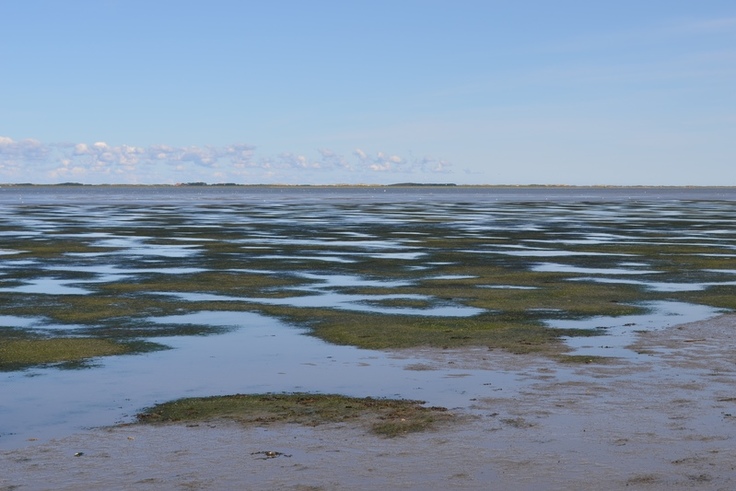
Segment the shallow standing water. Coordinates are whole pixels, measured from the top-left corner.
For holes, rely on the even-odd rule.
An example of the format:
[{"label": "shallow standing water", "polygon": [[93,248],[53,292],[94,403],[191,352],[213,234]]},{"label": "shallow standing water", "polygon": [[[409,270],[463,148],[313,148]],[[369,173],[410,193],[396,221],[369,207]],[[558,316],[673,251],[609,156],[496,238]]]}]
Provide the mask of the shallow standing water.
[{"label": "shallow standing water", "polygon": [[[459,252],[533,271],[566,272],[575,275],[574,281],[629,284],[651,291],[685,291],[731,287],[736,281],[736,267],[698,270],[696,276],[661,270],[631,254],[617,255],[588,249],[606,245],[650,243],[685,244],[732,262],[736,255],[736,232],[733,227],[736,193],[732,188],[393,188],[107,187],[0,187],[0,293],[5,303],[41,298],[35,315],[12,315],[0,309],[0,328],[71,333],[100,327],[49,320],[44,313],[42,298],[94,296],[99,286],[206,272],[219,266],[208,261],[207,248],[214,237],[238,252],[238,271],[266,279],[288,274],[295,283],[272,297],[241,297],[185,292],[151,291],[152,296],[194,301],[197,295],[241,305],[279,305],[377,312],[390,321],[392,315],[468,317],[479,314],[479,308],[414,293],[370,293],[371,288],[391,289],[421,281],[458,281],[464,275],[444,274],[445,262],[425,245],[428,238],[474,244]],[[14,448],[30,440],[62,436],[83,428],[127,421],[143,406],[179,397],[244,392],[309,391],[422,399],[433,405],[468,408],[473,399],[524,384],[524,376],[512,371],[462,370],[406,370],[423,362],[421,358],[398,359],[376,351],[331,345],[307,335],[304,328],[241,309],[147,316],[146,326],[209,326],[223,329],[207,336],[161,336],[147,338],[173,348],[167,351],[98,359],[90,368],[63,371],[55,367],[0,373],[0,448]],[[584,329],[605,328],[604,335],[570,341],[582,353],[637,357],[627,346],[636,330],[661,328],[715,316],[722,310],[665,299],[634,319],[555,319],[555,312],[536,313],[557,328],[568,322]],[[51,256],[24,257],[24,245],[42,245],[52,240],[86,245],[78,250],[63,250]],[[405,271],[400,280],[360,268],[367,260]],[[500,290],[517,286],[500,283],[479,286]],[[560,376],[574,377],[573,370],[559,369]]]}]

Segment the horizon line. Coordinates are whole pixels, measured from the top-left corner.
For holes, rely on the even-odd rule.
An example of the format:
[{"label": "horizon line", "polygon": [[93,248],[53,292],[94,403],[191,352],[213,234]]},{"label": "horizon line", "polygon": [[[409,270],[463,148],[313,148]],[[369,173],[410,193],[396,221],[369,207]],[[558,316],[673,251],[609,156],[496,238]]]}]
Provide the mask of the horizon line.
[{"label": "horizon line", "polygon": [[79,182],[39,183],[26,182],[20,183],[0,183],[0,187],[295,187],[338,187],[342,188],[383,187],[444,187],[467,188],[522,188],[527,187],[542,188],[546,187],[565,188],[734,188],[736,185],[684,185],[652,184],[627,184],[623,185],[603,184],[540,184],[536,183],[520,184],[466,184],[444,183],[401,182],[388,184],[372,183],[348,184],[349,183],[319,184],[255,183],[251,184],[227,182],[206,183],[208,182],[199,182],[176,183],[153,183],[149,184],[113,183],[105,183],[91,184]]}]

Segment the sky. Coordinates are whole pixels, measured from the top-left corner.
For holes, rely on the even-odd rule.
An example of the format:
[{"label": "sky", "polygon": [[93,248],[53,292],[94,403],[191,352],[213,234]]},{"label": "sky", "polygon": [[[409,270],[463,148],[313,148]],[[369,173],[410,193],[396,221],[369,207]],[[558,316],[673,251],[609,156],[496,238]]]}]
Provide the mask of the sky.
[{"label": "sky", "polygon": [[662,185],[736,185],[736,2],[730,0],[191,0],[0,0],[0,183],[172,184],[182,182],[258,184],[387,184],[401,182],[476,184]]}]

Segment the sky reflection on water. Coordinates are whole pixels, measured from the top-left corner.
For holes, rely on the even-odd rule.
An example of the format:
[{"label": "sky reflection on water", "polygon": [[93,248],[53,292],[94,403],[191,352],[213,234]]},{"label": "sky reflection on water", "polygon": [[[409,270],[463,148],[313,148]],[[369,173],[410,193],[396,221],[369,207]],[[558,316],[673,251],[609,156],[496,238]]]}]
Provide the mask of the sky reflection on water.
[{"label": "sky reflection on water", "polygon": [[644,303],[649,312],[643,314],[621,316],[617,317],[597,316],[591,318],[576,320],[565,320],[559,319],[547,321],[547,325],[554,328],[595,329],[601,335],[581,337],[566,337],[566,343],[574,350],[569,354],[585,356],[610,356],[627,359],[634,362],[637,358],[637,354],[627,347],[636,341],[636,333],[642,331],[659,330],[681,324],[703,320],[714,317],[725,312],[721,309],[681,302],[661,301]]},{"label": "sky reflection on water", "polygon": [[[176,398],[236,393],[311,391],[359,396],[398,397],[426,400],[433,404],[457,407],[466,404],[468,397],[484,395],[480,388],[512,386],[517,377],[511,373],[491,373],[481,370],[408,371],[403,368],[422,359],[394,359],[381,352],[327,344],[291,326],[286,326],[275,320],[247,312],[201,312],[192,314],[151,319],[158,323],[196,324],[204,320],[214,325],[234,327],[231,331],[221,335],[171,337],[154,339],[172,347],[171,350],[140,355],[108,357],[99,361],[99,367],[83,370],[34,369],[24,372],[0,373],[4,394],[12,394],[12,402],[5,398],[0,405],[0,449],[22,445],[29,438],[49,438],[63,436],[74,430],[130,421],[133,415],[143,407]],[[442,376],[460,372],[466,375],[448,383]]]}]

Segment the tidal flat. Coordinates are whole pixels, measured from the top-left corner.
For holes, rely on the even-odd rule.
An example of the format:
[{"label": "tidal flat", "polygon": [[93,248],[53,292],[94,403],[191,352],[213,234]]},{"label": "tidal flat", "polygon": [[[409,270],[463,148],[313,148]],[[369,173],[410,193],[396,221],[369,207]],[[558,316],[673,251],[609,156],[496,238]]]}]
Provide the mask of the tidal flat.
[{"label": "tidal flat", "polygon": [[91,427],[131,422],[143,408],[179,398],[249,393],[307,393],[416,400],[473,414],[472,401],[486,396],[487,387],[517,389],[525,384],[514,370],[455,369],[452,365],[423,371],[425,349],[448,352],[483,349],[487,356],[542,356],[565,374],[590,367],[649,361],[649,354],[630,348],[640,334],[715,317],[736,309],[736,193],[733,189],[609,188],[274,188],[71,187],[67,188],[2,188],[0,226],[0,382],[4,396],[0,405],[0,447],[13,448]]}]

